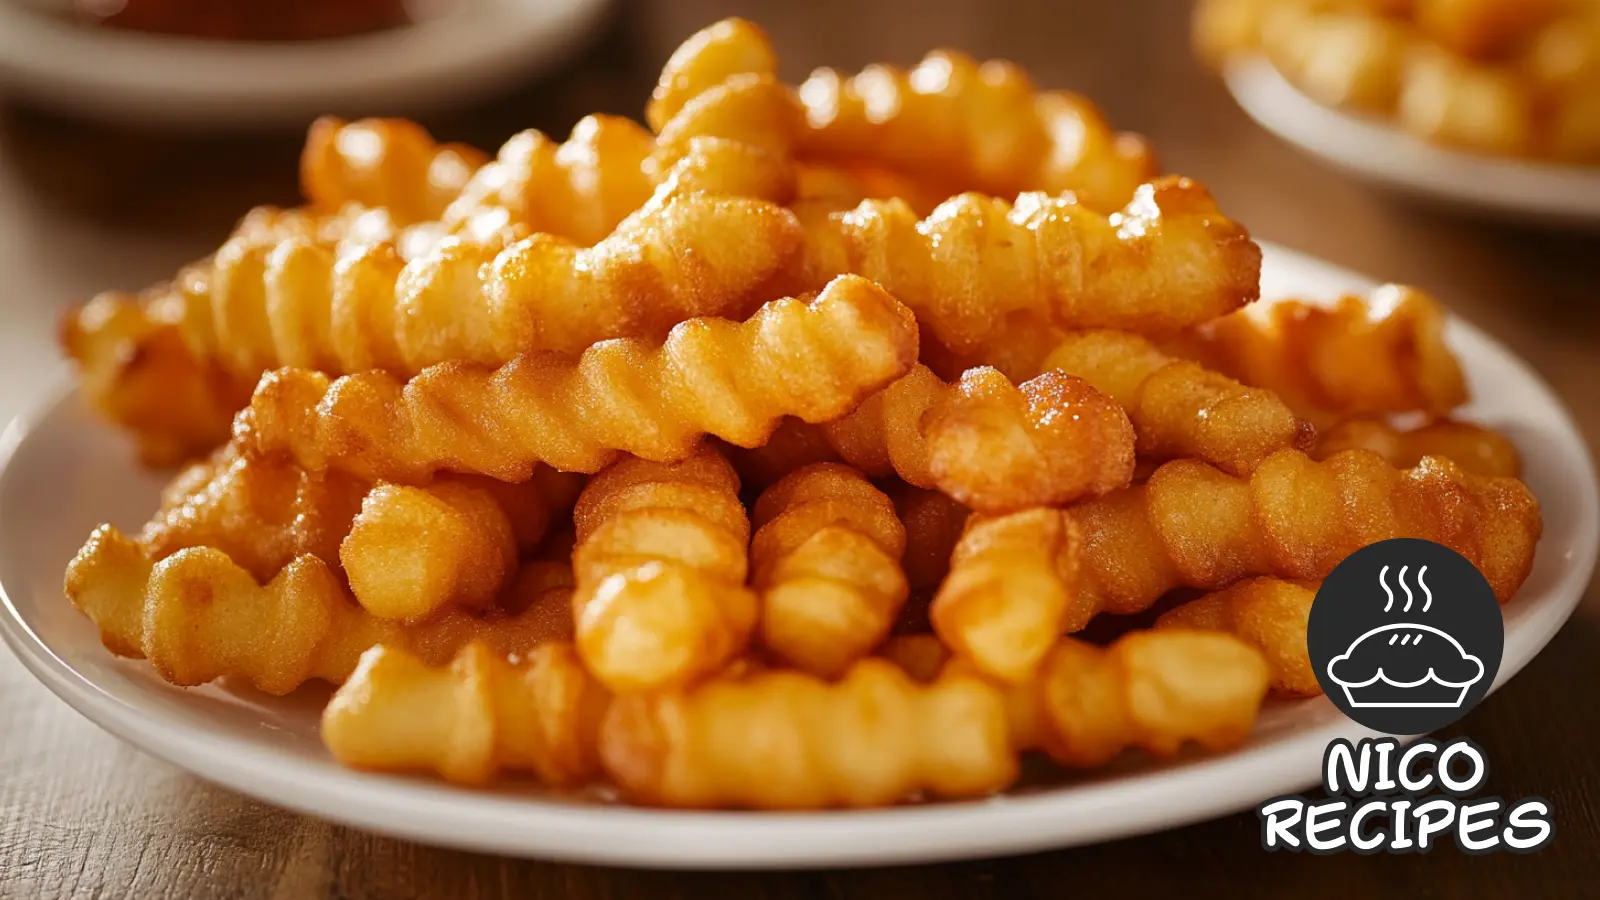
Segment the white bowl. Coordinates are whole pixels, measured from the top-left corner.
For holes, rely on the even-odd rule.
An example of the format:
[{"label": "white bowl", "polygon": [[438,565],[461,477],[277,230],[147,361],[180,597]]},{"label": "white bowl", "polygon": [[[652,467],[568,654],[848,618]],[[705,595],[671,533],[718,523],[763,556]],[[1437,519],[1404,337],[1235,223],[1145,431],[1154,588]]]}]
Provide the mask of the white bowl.
[{"label": "white bowl", "polygon": [[[1132,756],[1103,771],[1045,780],[984,801],[906,806],[883,810],[794,814],[662,811],[613,804],[598,796],[558,797],[525,786],[471,791],[424,779],[354,772],[335,765],[318,740],[317,719],[328,692],[307,690],[282,700],[212,687],[185,691],[165,685],[144,663],[115,659],[100,646],[93,628],[61,595],[62,568],[94,525],[106,520],[131,530],[150,514],[163,478],[137,469],[123,441],[92,420],[70,396],[58,396],[12,425],[0,442],[9,461],[0,477],[0,631],[32,673],[79,712],[126,741],[205,778],[269,802],[338,822],[418,841],[496,853],[637,866],[738,868],[886,864],[1013,853],[1092,842],[1166,828],[1233,812],[1317,782],[1324,748],[1331,739],[1372,736],[1323,698],[1272,704],[1243,748],[1221,756],[1194,755],[1160,764]],[[1544,383],[1508,351],[1466,323],[1451,321],[1447,337],[1463,358],[1477,398],[1468,414],[1508,431],[1525,457],[1530,485],[1543,504],[1545,531],[1532,575],[1505,611],[1507,634],[1497,687],[1525,666],[1565,621],[1589,581],[1600,536],[1600,503],[1590,457],[1574,425]],[[1268,296],[1301,293],[1324,297],[1371,287],[1365,278],[1268,246],[1263,289]]]},{"label": "white bowl", "polygon": [[1380,121],[1348,114],[1317,102],[1290,83],[1265,58],[1249,57],[1233,61],[1225,71],[1226,84],[1238,103],[1260,125],[1304,151],[1358,177],[1401,192],[1515,219],[1565,226],[1600,226],[1600,166],[1563,165],[1474,154],[1433,145]]},{"label": "white bowl", "polygon": [[468,0],[460,11],[432,21],[339,40],[261,43],[206,40],[85,26],[28,9],[11,0],[0,0],[0,82],[7,92],[94,119],[214,127],[301,125],[320,114],[364,115],[414,113],[458,102],[555,64],[578,49],[605,6],[604,0]]}]

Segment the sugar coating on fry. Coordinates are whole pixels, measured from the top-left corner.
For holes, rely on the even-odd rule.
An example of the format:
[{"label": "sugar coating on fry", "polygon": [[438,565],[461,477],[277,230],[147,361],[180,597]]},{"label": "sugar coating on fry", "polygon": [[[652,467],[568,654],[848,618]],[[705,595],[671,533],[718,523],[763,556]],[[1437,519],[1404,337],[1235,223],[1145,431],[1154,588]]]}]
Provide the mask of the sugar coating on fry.
[{"label": "sugar coating on fry", "polygon": [[752,586],[760,593],[760,637],[765,646],[798,669],[826,677],[839,675],[884,638],[909,590],[899,560],[905,549],[906,534],[891,501],[858,471],[842,465],[825,463],[798,469],[761,494],[754,507],[755,532],[751,546]]},{"label": "sugar coating on fry", "polygon": [[502,615],[477,616],[450,608],[422,623],[408,624],[375,618],[357,605],[332,569],[320,559],[309,555],[298,557],[263,585],[219,550],[203,547],[184,549],[158,562],[112,526],[100,526],[74,558],[66,570],[65,591],[70,601],[96,625],[107,648],[118,655],[147,658],[165,681],[188,687],[225,677],[238,678],[269,694],[287,694],[311,679],[342,684],[367,648],[380,643],[404,647],[431,664],[441,664],[468,642],[482,640],[501,653],[529,648],[545,629],[539,618]]},{"label": "sugar coating on fry", "polygon": [[380,483],[367,495],[339,549],[339,557],[356,601],[378,618],[412,620],[424,618],[451,602],[479,609],[491,603],[516,568],[517,548],[511,524],[490,493],[461,483],[445,482],[422,488]]},{"label": "sugar coating on fry", "polygon": [[966,371],[948,394],[928,411],[921,423],[928,450],[930,475],[939,488],[970,508],[984,513],[1001,513],[1033,506],[1062,504],[1097,495],[1128,484],[1133,472],[1134,432],[1124,411],[1081,379],[1051,370],[1017,386],[994,369],[980,368]]},{"label": "sugar coating on fry", "polygon": [[300,161],[302,189],[311,206],[332,212],[351,204],[372,208],[385,207],[400,225],[439,219],[476,171],[487,162],[486,154],[465,144],[438,144],[423,128],[405,119],[365,119],[350,123],[334,117],[321,117],[312,123]]},{"label": "sugar coating on fry", "polygon": [[890,662],[865,658],[835,683],[795,671],[765,671],[738,678],[715,679],[686,691],[618,696],[603,721],[600,740],[603,766],[627,798],[652,805],[703,808],[811,809],[884,805],[924,794],[948,798],[982,796],[1004,788],[1016,778],[1016,758],[1009,744],[1005,706],[997,690],[977,677],[953,675],[919,686]]},{"label": "sugar coating on fry", "polygon": [[1171,351],[1254,387],[1272,390],[1298,413],[1319,424],[1354,415],[1419,411],[1440,417],[1467,400],[1467,388],[1459,362],[1444,340],[1445,313],[1431,297],[1413,288],[1388,284],[1365,297],[1345,296],[1329,307],[1291,300],[1257,304],[1199,327],[1172,341]]},{"label": "sugar coating on fry", "polygon": [[1234,474],[1245,474],[1272,452],[1287,448],[1308,449],[1313,437],[1311,425],[1298,417],[1270,390],[1249,387],[1190,361],[1177,360],[1165,354],[1146,338],[1125,332],[1089,331],[1068,335],[1046,359],[1043,367],[1078,376],[1123,407],[1136,432],[1139,456],[1156,459],[1194,457]]},{"label": "sugar coating on fry", "polygon": [[1416,466],[1425,455],[1449,458],[1467,472],[1475,475],[1517,477],[1521,471],[1521,458],[1516,446],[1505,436],[1489,428],[1462,421],[1442,420],[1404,429],[1397,428],[1381,419],[1369,417],[1356,417],[1321,430],[1310,455],[1321,460],[1348,449],[1365,449],[1377,453],[1392,465],[1402,468]]},{"label": "sugar coating on fry", "polygon": [[372,484],[340,473],[311,474],[286,459],[252,457],[231,444],[185,469],[167,490],[160,511],[138,532],[137,541],[157,560],[187,547],[208,546],[223,552],[258,579],[266,580],[298,556],[311,554],[334,566],[339,564],[339,547]]},{"label": "sugar coating on fry", "polygon": [[1156,629],[1178,628],[1231,634],[1260,652],[1269,667],[1272,690],[1292,695],[1313,696],[1323,693],[1308,652],[1306,636],[1311,607],[1318,585],[1267,577],[1249,579],[1182,604],[1163,614],[1156,622]]},{"label": "sugar coating on fry", "polygon": [[578,122],[565,142],[556,142],[538,130],[522,131],[502,144],[494,160],[478,170],[440,217],[447,230],[482,229],[489,223],[551,234],[587,247],[600,241],[650,198],[656,184],[645,166],[655,148],[654,135],[630,120],[620,116],[588,115]]},{"label": "sugar coating on fry", "polygon": [[1344,451],[1319,462],[1298,451],[1284,450],[1266,459],[1247,479],[1231,476],[1195,460],[1176,460],[1159,467],[1146,483],[1079,505],[1070,512],[1084,531],[1082,594],[1094,609],[1123,613],[1142,612],[1169,590],[1183,585],[1215,591],[1245,577],[1266,575],[1305,580],[1323,579],[1345,556],[1371,543],[1401,537],[1429,539],[1461,553],[1483,572],[1501,603],[1509,599],[1528,574],[1542,526],[1538,503],[1521,481],[1472,475],[1443,457],[1425,457],[1417,467],[1399,470],[1364,449]]},{"label": "sugar coating on fry", "polygon": [[1157,756],[1171,756],[1191,741],[1211,751],[1231,750],[1247,739],[1268,688],[1268,666],[1256,650],[1230,635],[1173,629],[1132,632],[1104,649],[1069,637],[1060,638],[1046,655],[1034,678],[1007,691],[1013,741],[1019,749],[1041,749],[1063,766],[1090,768],[1105,764],[1127,749],[1137,748]]},{"label": "sugar coating on fry", "polygon": [[934,487],[929,448],[921,427],[923,416],[949,393],[949,387],[923,365],[917,363],[902,377],[864,400],[853,413],[821,426],[826,440],[845,461],[873,477],[897,475],[908,483],[925,488]]},{"label": "sugar coating on fry", "polygon": [[999,517],[973,519],[951,556],[949,573],[936,594],[930,612],[933,627],[946,646],[987,675],[1011,684],[1027,680],[1061,633],[1080,630],[1094,611],[1078,602],[1078,586],[1083,537],[1077,524],[1062,510],[1040,508]]},{"label": "sugar coating on fry", "polygon": [[58,341],[80,370],[79,390],[92,409],[101,417],[133,433],[141,461],[150,466],[173,465],[191,459],[225,442],[233,413],[248,400],[249,385],[214,364],[197,360],[188,350],[178,325],[182,301],[171,289],[157,288],[137,296],[112,291],[97,296],[84,306],[62,317]]},{"label": "sugar coating on fry", "polygon": [[627,457],[594,477],[581,495],[575,514],[578,544],[573,559],[576,587],[573,602],[578,648],[591,672],[613,691],[654,689],[684,683],[717,670],[743,650],[757,621],[758,600],[746,586],[749,522],[738,495],[739,485],[731,466],[711,448],[704,446],[685,461],[669,465]]},{"label": "sugar coating on fry", "polygon": [[1258,297],[1260,252],[1244,228],[1223,215],[1205,188],[1187,179],[1165,178],[1141,187],[1125,208],[1108,216],[1084,208],[1072,194],[1020,193],[1015,203],[974,193],[953,197],[921,220],[903,200],[865,201],[850,212],[804,212],[806,281],[816,284],[848,271],[874,279],[914,310],[929,333],[951,351],[965,353],[981,349],[1011,318],[1034,316],[1066,328],[1108,328],[1164,334],[1228,313]]},{"label": "sugar coating on fry", "polygon": [[900,483],[888,489],[906,533],[906,549],[902,562],[912,595],[927,597],[942,583],[949,569],[951,555],[962,534],[971,511],[956,500],[937,490],[928,490]]},{"label": "sugar coating on fry", "polygon": [[912,366],[917,348],[916,324],[908,311],[882,290],[861,278],[839,278],[815,298],[772,301],[745,322],[706,318],[683,322],[660,344],[639,340],[615,340],[594,345],[575,360],[558,354],[526,354],[497,369],[463,363],[434,367],[406,383],[379,371],[336,379],[308,370],[281,370],[264,377],[239,425],[240,437],[261,452],[287,452],[313,471],[333,467],[375,478],[415,482],[440,469],[481,473],[511,481],[524,479],[539,461],[567,471],[596,472],[624,451],[661,462],[686,458],[706,433],[746,447],[762,443],[785,415],[816,422],[840,417]]},{"label": "sugar coating on fry", "polygon": [[1039,93],[1025,71],[1003,59],[980,62],[954,50],[935,50],[909,71],[886,65],[873,65],[850,77],[829,69],[817,69],[798,90],[808,123],[800,144],[803,153],[829,159],[866,160],[883,164],[944,184],[950,192],[970,189],[1006,195],[1033,189],[1079,191],[1090,207],[1109,212],[1127,202],[1136,186],[1155,175],[1154,161],[1143,139],[1115,133],[1086,98],[1066,92]]},{"label": "sugar coating on fry", "polygon": [[542,644],[510,659],[477,641],[465,646],[446,667],[431,667],[404,650],[380,645],[371,648],[322,713],[322,739],[335,759],[352,767],[388,771],[431,771],[456,784],[485,784],[502,772],[527,772],[549,786],[579,786],[599,772],[598,729],[610,697],[586,672],[570,644]]}]

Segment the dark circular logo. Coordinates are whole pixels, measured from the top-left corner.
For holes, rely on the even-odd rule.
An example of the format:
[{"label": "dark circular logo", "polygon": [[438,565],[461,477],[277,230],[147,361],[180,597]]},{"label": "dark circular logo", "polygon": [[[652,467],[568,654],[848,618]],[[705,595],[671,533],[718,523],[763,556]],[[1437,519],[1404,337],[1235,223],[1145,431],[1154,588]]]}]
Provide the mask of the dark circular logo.
[{"label": "dark circular logo", "polygon": [[1329,699],[1350,718],[1374,730],[1397,736],[1435,731],[1460,719],[1484,698],[1497,673],[1503,652],[1504,632],[1500,607],[1488,582],[1472,563],[1455,551],[1431,541],[1402,538],[1374,543],[1350,555],[1334,569],[1315,596],[1308,623],[1307,646],[1316,675]]}]

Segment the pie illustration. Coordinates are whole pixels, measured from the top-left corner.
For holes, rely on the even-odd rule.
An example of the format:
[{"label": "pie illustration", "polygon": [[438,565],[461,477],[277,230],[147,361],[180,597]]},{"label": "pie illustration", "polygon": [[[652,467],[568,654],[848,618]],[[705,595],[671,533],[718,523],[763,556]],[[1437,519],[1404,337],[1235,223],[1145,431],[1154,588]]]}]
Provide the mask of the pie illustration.
[{"label": "pie illustration", "polygon": [[1352,707],[1460,707],[1468,690],[1484,676],[1484,665],[1478,657],[1468,654],[1455,638],[1432,626],[1413,623],[1395,623],[1372,629],[1356,639],[1343,654],[1329,661],[1328,675],[1341,686]]}]

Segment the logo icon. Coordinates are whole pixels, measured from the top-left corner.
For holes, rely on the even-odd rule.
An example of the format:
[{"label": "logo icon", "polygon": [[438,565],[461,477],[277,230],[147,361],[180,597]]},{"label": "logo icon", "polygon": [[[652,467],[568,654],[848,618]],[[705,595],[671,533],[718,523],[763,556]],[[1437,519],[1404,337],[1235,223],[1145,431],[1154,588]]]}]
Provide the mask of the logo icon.
[{"label": "logo icon", "polygon": [[1330,700],[1355,721],[1382,732],[1401,736],[1440,729],[1468,713],[1487,693],[1501,660],[1504,636],[1499,606],[1484,576],[1466,558],[1442,545],[1420,539],[1395,539],[1367,546],[1344,560],[1324,582],[1313,603],[1306,640],[1318,678]]}]

